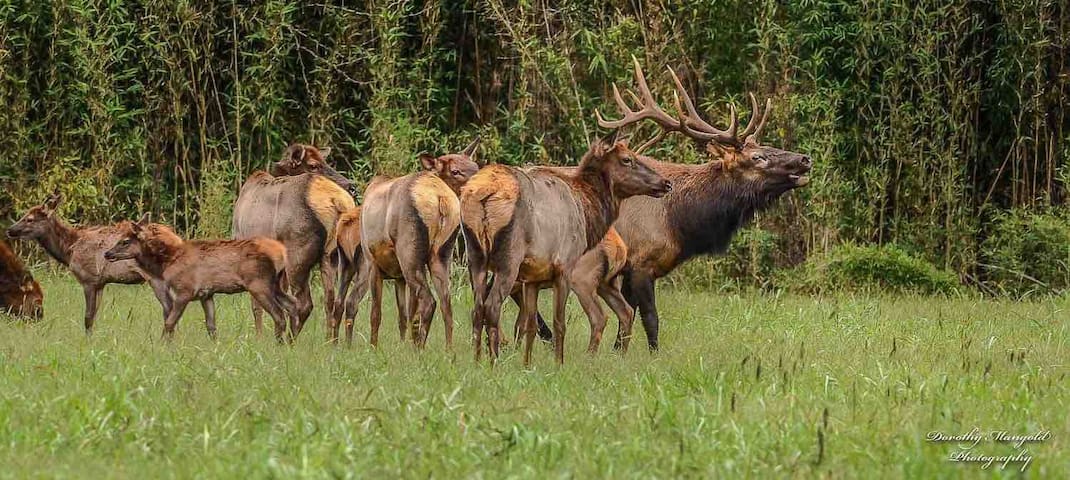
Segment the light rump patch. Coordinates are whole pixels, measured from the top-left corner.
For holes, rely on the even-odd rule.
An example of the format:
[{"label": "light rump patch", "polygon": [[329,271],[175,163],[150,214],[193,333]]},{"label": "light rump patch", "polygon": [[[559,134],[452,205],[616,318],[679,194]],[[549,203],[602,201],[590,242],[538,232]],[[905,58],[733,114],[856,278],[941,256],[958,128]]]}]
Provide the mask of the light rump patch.
[{"label": "light rump patch", "polygon": [[425,173],[416,178],[411,187],[410,195],[415,209],[428,230],[428,239],[433,252],[437,252],[449,239],[460,224],[460,201],[447,184],[437,176],[429,173]]},{"label": "light rump patch", "polygon": [[496,164],[481,169],[462,189],[461,202],[461,217],[464,224],[475,236],[475,240],[484,252],[489,252],[496,234],[507,226],[513,216],[520,193],[519,184],[508,167]]},{"label": "light rump patch", "polygon": [[340,248],[347,259],[355,259],[361,244],[360,222],[361,218],[361,207],[358,206],[343,213],[339,218],[336,230],[338,248]]},{"label": "light rump patch", "polygon": [[345,212],[356,207],[355,203],[352,197],[334,182],[322,176],[313,176],[306,194],[307,203],[322,224],[327,234],[324,247],[325,256],[330,255],[337,246],[335,229],[339,217]]}]

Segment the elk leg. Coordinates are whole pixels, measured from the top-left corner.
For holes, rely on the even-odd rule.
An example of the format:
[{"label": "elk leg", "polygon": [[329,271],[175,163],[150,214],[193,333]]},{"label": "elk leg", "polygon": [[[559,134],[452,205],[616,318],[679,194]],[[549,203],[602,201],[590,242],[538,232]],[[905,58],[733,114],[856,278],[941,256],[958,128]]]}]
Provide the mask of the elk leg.
[{"label": "elk leg", "polygon": [[414,315],[414,321],[419,320],[419,347],[425,347],[429,337],[431,324],[433,320],[434,313],[438,306],[437,301],[432,292],[432,290],[426,279],[426,270],[422,265],[418,272],[416,279],[418,291],[418,298],[417,315]]},{"label": "elk leg", "polygon": [[[335,285],[338,269],[332,258],[336,254],[341,255],[341,250],[337,248],[330,254],[324,254],[320,262],[320,272],[324,298],[325,325],[330,333],[335,311]],[[337,332],[335,332],[335,338],[337,338]]]},{"label": "elk leg", "polygon": [[362,261],[358,270],[356,285],[346,299],[345,311],[346,321],[346,337],[347,345],[351,345],[353,338],[354,323],[359,303],[364,297],[368,291],[372,265]]},{"label": "elk leg", "polygon": [[[536,307],[535,312],[538,338],[543,341],[548,343],[552,342],[553,336],[552,331]],[[516,305],[519,307],[523,300],[523,294],[522,290],[516,290],[510,295]],[[522,318],[518,312],[517,323],[514,329],[515,341],[520,342],[520,329]]]},{"label": "elk leg", "polygon": [[492,362],[496,361],[500,348],[500,319],[502,307],[505,297],[512,292],[523,257],[518,256],[514,259],[506,259],[505,265],[495,268],[493,281],[483,306],[483,325],[487,332],[488,340],[488,352]]},{"label": "elk leg", "polygon": [[410,322],[409,312],[413,309],[409,304],[409,297],[407,294],[407,285],[403,278],[394,280],[394,289],[397,313],[398,315],[398,325],[401,342],[405,341]]},{"label": "elk leg", "polygon": [[[521,301],[520,304],[521,317],[518,321],[518,323],[522,322],[521,329],[524,335],[524,354],[523,359],[525,367],[529,367],[531,363],[531,353],[536,331],[535,318],[537,313],[539,286],[535,283],[526,283],[522,285]],[[519,346],[519,339],[516,344]]]},{"label": "elk leg", "polygon": [[437,305],[428,282],[428,269],[427,265],[431,259],[419,249],[401,249],[397,251],[399,263],[404,280],[409,289],[407,316],[412,320],[412,329],[410,333],[414,346],[420,348],[425,347],[429,332],[429,328]]},{"label": "elk leg", "polygon": [[332,314],[328,316],[328,340],[332,343],[336,343],[339,336],[339,330],[342,318],[346,310],[346,302],[348,290],[356,273],[358,265],[356,261],[347,261],[341,251],[341,249],[336,249],[335,256],[341,265],[337,270],[336,286],[337,296],[334,300],[334,304],[331,311]]},{"label": "elk leg", "polygon": [[553,320],[554,340],[555,356],[559,365],[564,364],[564,355],[566,327],[566,308],[568,296],[570,289],[569,283],[566,275],[559,274],[554,282],[554,316]]},{"label": "elk leg", "polygon": [[202,309],[204,310],[206,327],[209,337],[213,340],[217,338],[216,333],[216,328],[214,304],[213,297],[210,296],[201,300]]},{"label": "elk leg", "polygon": [[371,290],[370,325],[371,329],[370,336],[370,342],[373,347],[378,347],[378,333],[381,322],[382,308],[382,285],[383,281],[381,272],[373,266],[370,279],[371,285]]},{"label": "elk leg", "polygon": [[[248,290],[250,294],[254,299],[254,303],[258,303],[265,309],[271,317],[275,326],[274,331],[276,341],[281,344],[287,341],[286,334],[287,318],[283,307],[290,299],[282,300],[279,299],[285,298],[286,292],[276,284],[275,286],[258,282],[257,284],[250,285]],[[296,337],[292,331],[288,339],[291,344]],[[296,306],[291,305],[291,310],[296,310]]]},{"label": "elk leg", "polygon": [[166,284],[163,280],[152,278],[146,278],[147,281],[152,289],[162,308],[164,317],[168,315],[172,303],[169,290]]},{"label": "elk leg", "polygon": [[184,296],[176,296],[174,299],[171,310],[165,320],[162,335],[162,339],[169,340],[173,339],[175,329],[191,298]]},{"label": "elk leg", "polygon": [[599,295],[603,298],[618,318],[619,324],[617,336],[614,345],[614,349],[626,352],[631,338],[634,319],[634,311],[625,300],[621,292],[621,277],[617,276],[608,283],[601,284],[598,288]]},{"label": "elk leg", "polygon": [[592,354],[598,351],[606,323],[606,315],[597,298],[597,291],[605,272],[605,266],[604,256],[598,248],[589,251],[578,260],[569,273],[569,283],[576,294],[587,317],[590,325],[590,336],[587,351]]},{"label": "elk leg", "polygon": [[256,335],[259,336],[262,334],[263,328],[263,308],[255,299],[251,299],[251,307],[254,323]]},{"label": "elk leg", "polygon": [[470,257],[469,262],[470,283],[473,291],[473,299],[471,333],[475,360],[479,362],[481,355],[481,346],[483,322],[483,317],[487,288],[487,272],[484,265],[476,265]]},{"label": "elk leg", "polygon": [[99,285],[83,284],[83,290],[85,301],[84,326],[87,336],[92,334],[95,320],[97,313],[103,287]]},{"label": "elk leg", "polygon": [[485,255],[474,240],[475,234],[466,227],[461,226],[464,230],[465,248],[468,259],[469,278],[473,293],[473,303],[471,317],[472,336],[474,359],[479,362],[481,355],[481,343],[484,307],[487,293],[487,268]]},{"label": "elk leg", "polygon": [[511,292],[510,297],[519,308],[519,309],[514,327],[514,336],[513,340],[515,345],[520,346],[523,339],[522,335],[524,332],[526,317],[526,313],[523,308],[524,296],[524,287],[522,284],[519,290],[515,289]]},{"label": "elk leg", "polygon": [[[449,266],[450,258],[447,254],[445,259],[437,255],[431,261],[430,268],[432,280],[439,302],[444,324],[444,331],[446,348],[451,350],[453,338],[453,323],[452,302],[450,290],[450,283]],[[448,250],[452,251],[452,247]]]},{"label": "elk leg", "polygon": [[296,302],[297,316],[291,319],[291,337],[296,338],[302,330],[310,315],[313,308],[313,304],[309,282],[309,273],[307,270],[301,271],[292,271],[293,275],[289,277],[292,280],[291,285]]},{"label": "elk leg", "polygon": [[648,276],[631,272],[627,277],[628,291],[628,303],[639,310],[641,314],[642,323],[647,336],[648,346],[651,352],[656,352],[658,348],[659,321],[655,303],[655,297],[654,280]]}]

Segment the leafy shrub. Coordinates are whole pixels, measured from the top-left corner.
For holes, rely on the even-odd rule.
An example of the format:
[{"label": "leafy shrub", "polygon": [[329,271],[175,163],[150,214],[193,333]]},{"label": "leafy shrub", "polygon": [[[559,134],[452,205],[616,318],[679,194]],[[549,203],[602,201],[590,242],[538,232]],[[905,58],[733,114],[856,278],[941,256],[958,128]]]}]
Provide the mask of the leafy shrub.
[{"label": "leafy shrub", "polygon": [[1070,218],[1064,214],[1023,210],[1010,210],[997,215],[992,223],[993,227],[989,235],[982,244],[981,252],[983,259],[979,266],[984,274],[985,285],[997,291],[1022,296],[1032,293],[1062,292],[1070,286]]},{"label": "leafy shrub", "polygon": [[902,293],[949,294],[957,291],[959,283],[955,275],[907,252],[894,245],[872,246],[860,246],[852,244],[845,244],[833,248],[825,255],[813,257],[803,264],[782,274],[779,284],[791,288],[809,292],[846,291],[880,291]]}]

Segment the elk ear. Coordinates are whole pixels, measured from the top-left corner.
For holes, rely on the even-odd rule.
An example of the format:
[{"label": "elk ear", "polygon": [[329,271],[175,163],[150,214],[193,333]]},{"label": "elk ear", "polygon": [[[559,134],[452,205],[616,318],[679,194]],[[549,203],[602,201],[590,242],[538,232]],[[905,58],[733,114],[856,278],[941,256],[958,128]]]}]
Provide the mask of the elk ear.
[{"label": "elk ear", "polygon": [[331,153],[332,149],[331,147],[321,147],[320,149],[319,147],[320,157],[325,158]]},{"label": "elk ear", "polygon": [[48,210],[55,210],[59,205],[62,201],[62,194],[57,190],[56,190],[45,200],[44,205]]},{"label": "elk ear", "polygon": [[151,217],[151,213],[149,212],[145,212],[141,217],[136,224],[138,227],[142,227],[146,226],[150,223]]},{"label": "elk ear", "polygon": [[481,136],[478,136],[464,149],[463,154],[469,157],[474,157],[479,146],[481,142]]},{"label": "elk ear", "polygon": [[305,157],[306,152],[304,146],[300,144],[292,144],[287,150],[284,156],[284,162],[288,163],[295,166],[301,164]]},{"label": "elk ear", "polygon": [[596,144],[593,152],[596,156],[600,157],[612,150],[619,140],[620,136],[620,129],[615,129],[606,136],[599,140]]},{"label": "elk ear", "polygon": [[419,158],[422,166],[426,171],[437,171],[438,162],[437,161],[437,157],[425,152],[419,154]]}]

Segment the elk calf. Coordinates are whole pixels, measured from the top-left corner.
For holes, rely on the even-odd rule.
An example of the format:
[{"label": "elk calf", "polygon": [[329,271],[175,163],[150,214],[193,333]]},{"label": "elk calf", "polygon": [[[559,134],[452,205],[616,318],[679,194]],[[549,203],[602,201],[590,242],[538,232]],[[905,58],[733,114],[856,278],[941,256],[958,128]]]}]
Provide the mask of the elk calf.
[{"label": "elk calf", "polygon": [[163,282],[147,278],[140,270],[134,261],[109,262],[104,259],[104,252],[123,236],[123,231],[129,228],[130,222],[123,222],[116,225],[79,228],[68,225],[54,213],[63,199],[56,191],[42,204],[31,208],[20,220],[9,228],[7,233],[10,237],[37,241],[49,255],[69,269],[73,276],[82,286],[85,298],[85,309],[84,324],[86,333],[91,334],[93,329],[104,286],[108,284],[138,284],[148,280],[166,315],[170,308],[170,301]]},{"label": "elk calf", "polygon": [[[286,248],[281,242],[262,237],[244,240],[185,241],[164,225],[149,224],[147,214],[139,222],[131,224],[124,234],[104,256],[110,261],[133,260],[149,275],[164,282],[170,293],[173,304],[165,319],[163,335],[166,339],[172,337],[177,323],[189,302],[196,299],[202,303],[208,334],[214,338],[216,331],[213,297],[219,293],[229,294],[248,291],[258,306],[266,309],[275,322],[275,336],[281,343],[286,330],[286,313],[293,315],[296,309],[294,301],[284,290],[286,275]],[[291,332],[291,342],[296,332]]]},{"label": "elk calf", "polygon": [[461,186],[480,168],[473,158],[480,141],[478,137],[462,153],[440,156],[420,155],[425,171],[394,179],[375,178],[367,187],[361,214],[361,240],[363,254],[371,264],[369,281],[372,292],[371,329],[371,344],[377,345],[381,321],[382,281],[385,277],[396,281],[395,293],[399,304],[399,331],[404,339],[408,323],[412,325],[412,341],[419,346],[425,345],[436,302],[426,279],[429,269],[443,316],[447,349],[452,346],[453,322],[450,294],[449,266],[460,223],[460,205],[457,194]]},{"label": "elk calf", "polygon": [[[524,364],[530,364],[538,290],[542,284],[551,283],[554,289],[554,333],[555,355],[559,364],[564,362],[565,309],[571,276],[577,275],[576,264],[583,254],[600,242],[616,217],[620,200],[636,195],[665,195],[672,185],[649,167],[649,160],[638,156],[623,142],[618,142],[615,130],[610,136],[593,143],[573,174],[558,169],[534,167],[529,169],[492,165],[481,170],[462,188],[461,203],[463,229],[475,302],[472,334],[476,359],[480,356],[482,331],[486,331],[489,353],[493,361],[499,354],[500,330],[499,325],[502,303],[518,281],[523,284],[522,314],[525,320],[521,329],[525,334]],[[586,312],[596,300],[586,291],[577,291]],[[487,274],[493,274],[493,281],[488,285]]]},{"label": "elk calf", "polygon": [[14,316],[32,318],[39,321],[43,314],[43,295],[40,287],[21,261],[6,242],[0,239],[0,313],[7,313]]}]

